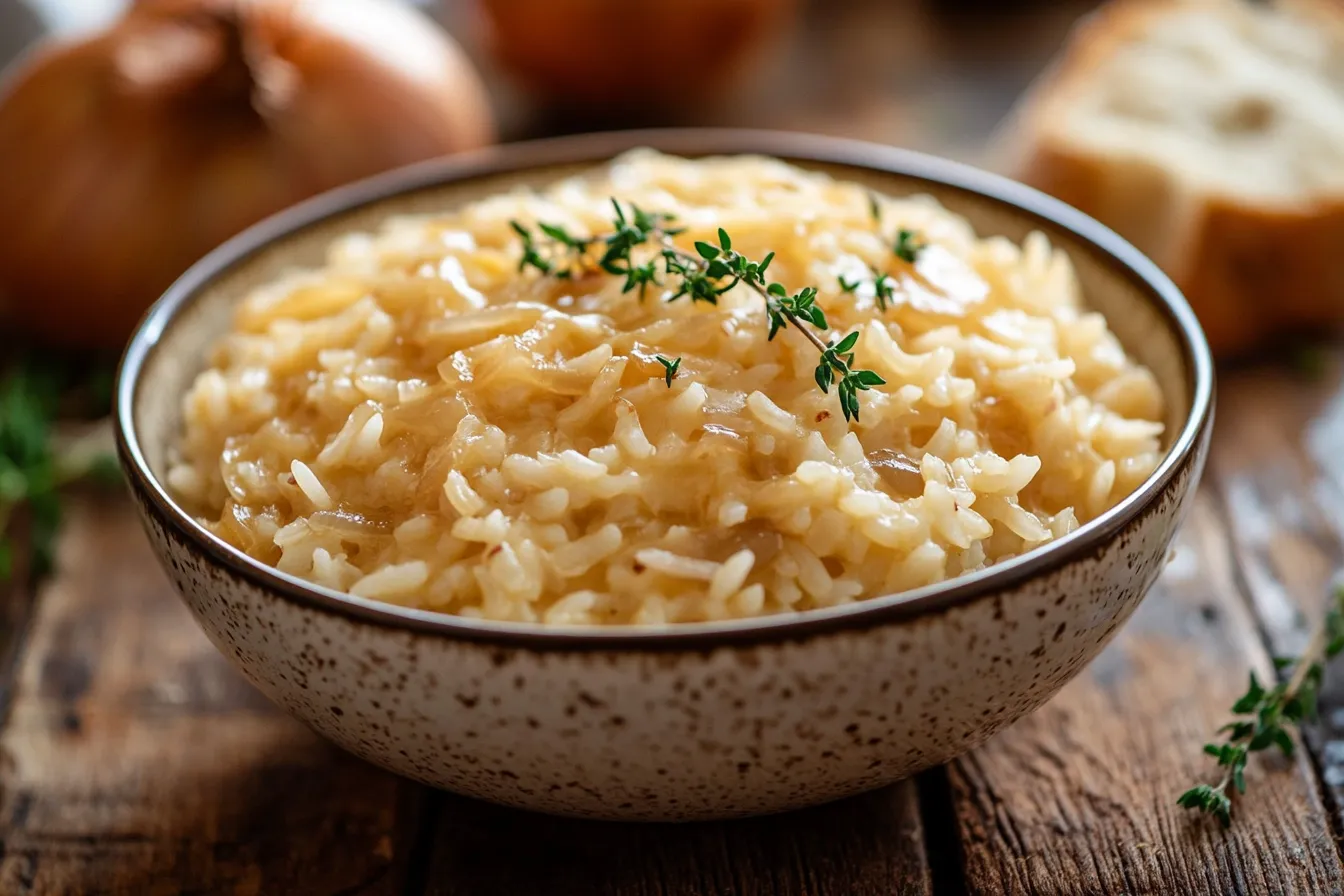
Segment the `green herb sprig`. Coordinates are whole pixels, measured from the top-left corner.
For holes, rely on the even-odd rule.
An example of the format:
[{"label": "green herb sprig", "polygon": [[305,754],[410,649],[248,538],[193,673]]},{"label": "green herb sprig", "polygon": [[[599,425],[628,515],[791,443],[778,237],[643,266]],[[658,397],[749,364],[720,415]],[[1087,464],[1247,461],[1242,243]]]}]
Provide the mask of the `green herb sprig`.
[{"label": "green herb sprig", "polygon": [[[624,278],[623,292],[637,292],[643,301],[650,286],[665,288],[664,300],[670,302],[684,298],[717,306],[719,297],[740,284],[756,292],[764,300],[769,327],[767,337],[771,342],[782,328],[793,327],[817,349],[820,358],[813,377],[825,394],[835,385],[845,420],[858,420],[860,411],[858,393],[886,383],[875,371],[855,368],[853,348],[859,338],[857,331],[831,343],[816,333],[830,328],[823,310],[817,303],[818,289],[812,285],[793,292],[766,277],[775,253],[770,252],[757,262],[733,248],[731,235],[719,227],[716,243],[696,240],[693,252],[682,250],[671,239],[685,230],[674,228],[672,215],[647,212],[630,203],[629,212],[613,197],[612,231],[605,234],[579,238],[560,225],[538,223],[539,234],[515,220],[509,223],[522,240],[523,248],[518,270],[533,268],[543,275],[569,279],[596,270]],[[681,362],[661,358],[669,388]],[[634,250],[646,246],[654,251],[637,259]]]},{"label": "green herb sprig", "polygon": [[[869,277],[851,280],[843,275],[838,276],[839,285],[843,292],[853,293],[866,283],[871,285],[879,312],[885,312],[889,306],[895,302],[897,283],[888,273],[869,267]],[[914,265],[920,254],[928,245],[920,239],[915,231],[907,228],[899,228],[892,244],[892,253],[904,263]],[[870,194],[869,201],[869,212],[876,228],[880,231],[882,224],[882,214],[880,205],[876,197]]]},{"label": "green herb sprig", "polygon": [[661,355],[656,355],[655,358],[665,368],[665,382],[670,390],[672,382],[679,370],[682,358],[668,359]]},{"label": "green herb sprig", "polygon": [[[63,396],[72,387],[68,370],[24,359],[10,368],[0,379],[0,582],[11,579],[19,557],[12,529],[21,512],[27,522],[27,565],[32,575],[44,575],[53,568],[55,540],[62,516],[61,493],[64,488],[82,479],[107,484],[121,481],[115,458],[105,448],[104,430],[70,440],[57,435],[55,424]],[[107,377],[100,370],[83,385],[86,398],[99,407],[107,401]]]},{"label": "green herb sprig", "polygon": [[1225,736],[1222,742],[1206,744],[1203,751],[1214,758],[1224,771],[1217,784],[1200,784],[1182,793],[1178,799],[1178,805],[1216,816],[1226,827],[1232,823],[1232,795],[1246,792],[1245,771],[1251,754],[1276,747],[1287,758],[1295,753],[1295,742],[1291,728],[1316,720],[1319,693],[1324,676],[1325,663],[1344,651],[1344,587],[1337,587],[1333,592],[1330,605],[1322,621],[1313,633],[1301,657],[1275,659],[1276,670],[1293,669],[1289,680],[1267,689],[1252,670],[1247,691],[1232,705],[1231,712],[1239,718],[1218,730]]},{"label": "green herb sprig", "polygon": [[919,253],[927,246],[918,239],[915,231],[901,227],[893,244],[893,254],[908,265],[916,263]]}]

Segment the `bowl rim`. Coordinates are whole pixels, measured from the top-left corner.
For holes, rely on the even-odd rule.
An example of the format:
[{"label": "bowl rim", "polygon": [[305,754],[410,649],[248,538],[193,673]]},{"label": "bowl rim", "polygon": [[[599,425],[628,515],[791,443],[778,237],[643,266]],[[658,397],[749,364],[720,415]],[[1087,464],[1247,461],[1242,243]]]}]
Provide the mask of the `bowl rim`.
[{"label": "bowl rim", "polygon": [[[703,649],[726,643],[795,640],[830,631],[866,627],[942,611],[991,596],[1095,552],[1154,503],[1194,452],[1213,415],[1214,365],[1205,336],[1191,307],[1173,282],[1131,244],[1089,216],[1033,188],[965,164],[914,151],[844,138],[768,130],[672,128],[617,131],[549,138],[496,146],[407,166],[324,193],[258,223],[211,252],[183,274],[145,314],[123,354],[116,379],[114,417],[119,457],[130,483],[145,505],[201,554],[254,585],[299,604],[392,628],[529,649]],[[792,162],[840,166],[920,180],[994,201],[1053,229],[1064,231],[1143,291],[1178,337],[1190,383],[1190,411],[1161,463],[1140,486],[1107,511],[1062,538],[1010,560],[936,584],[840,606],[753,618],[652,627],[631,625],[566,627],[477,619],[383,603],[320,587],[260,563],[216,537],[177,504],[149,467],[134,425],[134,411],[142,370],[177,317],[210,283],[274,243],[329,219],[406,194],[485,178],[573,164],[600,164],[626,150],[644,146],[680,155],[766,154]]]}]

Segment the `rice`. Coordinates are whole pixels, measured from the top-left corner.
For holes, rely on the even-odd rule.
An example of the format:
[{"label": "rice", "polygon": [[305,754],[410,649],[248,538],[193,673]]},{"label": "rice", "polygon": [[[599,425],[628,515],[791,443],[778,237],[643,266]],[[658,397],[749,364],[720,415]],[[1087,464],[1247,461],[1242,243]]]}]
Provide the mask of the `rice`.
[{"label": "rice", "polygon": [[[687,161],[642,151],[538,193],[520,189],[439,214],[389,220],[377,234],[354,234],[331,245],[325,267],[290,274],[242,297],[234,322],[184,400],[184,427],[167,481],[216,534],[264,563],[360,597],[456,614],[559,625],[714,620],[832,606],[942,581],[1036,549],[1108,509],[1150,475],[1161,455],[1162,397],[1151,373],[1129,359],[1100,316],[1085,309],[1067,257],[1035,233],[1020,247],[1000,238],[978,239],[966,222],[925,197],[878,197],[883,227],[874,227],[866,189],[756,156]],[[860,420],[845,421],[836,398],[814,383],[817,349],[790,329],[769,341],[761,296],[739,285],[713,306],[621,293],[621,278],[598,274],[565,280],[519,271],[520,244],[509,222],[554,222],[577,234],[609,232],[612,197],[677,216],[683,247],[727,229],[736,249],[755,259],[776,252],[770,275],[792,289],[814,284],[835,336],[857,331],[856,365],[876,371],[887,383],[862,394]],[[898,284],[893,301],[881,312],[870,281],[847,293],[837,280],[863,278],[870,267],[888,271]],[[894,257],[889,239],[902,226],[928,242],[912,268]],[[682,359],[669,388],[659,356]]]}]

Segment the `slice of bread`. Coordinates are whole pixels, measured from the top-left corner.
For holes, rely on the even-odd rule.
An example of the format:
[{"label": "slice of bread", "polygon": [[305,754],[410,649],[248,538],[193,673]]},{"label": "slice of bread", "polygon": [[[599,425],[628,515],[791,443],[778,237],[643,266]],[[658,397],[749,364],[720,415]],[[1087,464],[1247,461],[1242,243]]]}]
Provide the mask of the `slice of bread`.
[{"label": "slice of bread", "polygon": [[1012,176],[1065,200],[1114,228],[1162,266],[1185,291],[1219,354],[1241,353],[1286,332],[1344,324],[1344,3],[1339,0],[1285,0],[1273,5],[1240,0],[1115,0],[1079,25],[1062,56],[1029,93],[998,143],[998,166]]}]

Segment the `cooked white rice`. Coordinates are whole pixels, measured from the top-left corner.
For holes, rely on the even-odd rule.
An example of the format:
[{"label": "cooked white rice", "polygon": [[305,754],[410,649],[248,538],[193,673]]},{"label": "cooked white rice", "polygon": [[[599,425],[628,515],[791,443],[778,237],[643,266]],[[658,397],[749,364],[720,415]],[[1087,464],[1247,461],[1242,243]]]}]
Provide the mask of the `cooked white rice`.
[{"label": "cooked white rice", "polygon": [[[221,538],[282,571],[362,597],[467,616],[561,624],[686,622],[828,607],[937,582],[1037,548],[1109,508],[1150,474],[1160,456],[1162,397],[1150,372],[1129,360],[1100,315],[1084,311],[1068,259],[1035,233],[1020,248],[1000,238],[978,240],[965,221],[925,198],[880,198],[884,226],[874,227],[866,189],[754,156],[692,162],[642,151],[539,193],[520,190],[432,216],[390,220],[378,234],[354,234],[332,245],[325,268],[295,274],[243,297],[235,321],[185,399],[185,428],[169,482]],[[861,420],[849,423],[813,380],[817,349],[791,329],[769,341],[761,296],[740,285],[713,306],[622,293],[619,278],[599,274],[568,281],[517,272],[521,246],[509,220],[558,222],[577,234],[609,231],[612,197],[678,216],[683,247],[727,228],[736,249],[755,259],[776,252],[770,275],[792,288],[815,284],[835,334],[860,329],[856,365],[876,370],[887,383],[861,395]],[[894,306],[879,314],[870,285],[846,294],[836,277],[863,277],[869,266],[890,272],[900,284]],[[894,256],[889,239],[899,225],[929,242],[912,267]],[[669,389],[656,354],[683,360]]]}]

